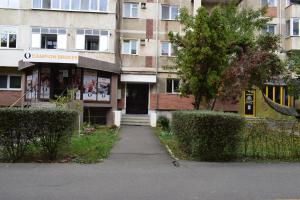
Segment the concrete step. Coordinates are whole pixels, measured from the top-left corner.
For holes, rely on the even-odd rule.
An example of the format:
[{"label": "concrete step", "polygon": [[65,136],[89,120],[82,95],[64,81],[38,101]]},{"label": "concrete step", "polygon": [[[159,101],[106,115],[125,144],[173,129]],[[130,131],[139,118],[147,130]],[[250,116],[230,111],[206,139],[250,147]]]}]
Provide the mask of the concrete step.
[{"label": "concrete step", "polygon": [[124,121],[126,122],[122,121],[121,124],[122,125],[128,125],[143,126],[150,126],[150,123],[148,122],[136,122],[130,121],[132,122],[128,121]]},{"label": "concrete step", "polygon": [[148,115],[123,115],[121,119],[121,125],[130,125],[145,126],[149,126],[150,124],[150,120]]}]

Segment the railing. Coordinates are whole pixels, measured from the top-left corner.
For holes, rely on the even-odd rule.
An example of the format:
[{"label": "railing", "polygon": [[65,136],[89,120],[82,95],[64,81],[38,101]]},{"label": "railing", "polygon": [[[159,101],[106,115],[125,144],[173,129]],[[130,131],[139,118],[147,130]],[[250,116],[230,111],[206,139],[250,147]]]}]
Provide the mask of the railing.
[{"label": "railing", "polygon": [[28,94],[33,90],[28,90],[25,94],[18,99],[12,104],[8,107],[11,108],[15,106],[18,102],[25,98],[27,94]]}]

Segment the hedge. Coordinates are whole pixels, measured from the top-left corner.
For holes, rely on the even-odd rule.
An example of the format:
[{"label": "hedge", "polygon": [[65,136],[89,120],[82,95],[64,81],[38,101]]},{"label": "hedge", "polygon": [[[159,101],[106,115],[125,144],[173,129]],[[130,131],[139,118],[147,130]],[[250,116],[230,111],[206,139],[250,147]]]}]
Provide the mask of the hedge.
[{"label": "hedge", "polygon": [[239,144],[241,136],[240,134],[244,126],[244,119],[240,116],[235,114],[227,113],[203,111],[177,111],[173,113],[172,120],[172,130],[177,137],[181,146],[187,154],[198,160],[209,161],[226,161],[231,160],[237,157]]},{"label": "hedge", "polygon": [[49,159],[54,159],[57,154],[57,149],[59,144],[72,133],[77,115],[77,112],[64,109],[46,109],[42,109],[0,108],[0,145],[3,152],[2,153],[7,156],[10,161],[15,161],[21,158],[26,151],[29,143],[40,143]]}]

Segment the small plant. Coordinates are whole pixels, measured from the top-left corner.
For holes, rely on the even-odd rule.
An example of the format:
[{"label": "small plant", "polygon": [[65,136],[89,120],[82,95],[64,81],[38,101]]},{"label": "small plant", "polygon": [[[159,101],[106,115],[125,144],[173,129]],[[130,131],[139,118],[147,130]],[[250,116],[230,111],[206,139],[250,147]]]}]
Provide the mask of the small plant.
[{"label": "small plant", "polygon": [[157,120],[157,126],[163,130],[163,131],[168,132],[170,131],[170,121],[167,117],[163,116],[159,116]]}]

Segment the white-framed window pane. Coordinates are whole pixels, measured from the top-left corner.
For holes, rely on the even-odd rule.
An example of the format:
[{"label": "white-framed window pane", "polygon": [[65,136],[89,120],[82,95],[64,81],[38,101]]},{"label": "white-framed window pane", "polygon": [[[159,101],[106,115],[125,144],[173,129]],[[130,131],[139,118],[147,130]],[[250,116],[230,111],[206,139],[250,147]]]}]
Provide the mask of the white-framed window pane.
[{"label": "white-framed window pane", "polygon": [[8,34],[2,34],[1,33],[0,38],[1,47],[7,47],[8,43]]},{"label": "white-framed window pane", "polygon": [[167,42],[162,42],[161,45],[161,55],[169,55],[169,43]]},{"label": "white-framed window pane", "polygon": [[130,40],[124,40],[123,43],[123,53],[126,54],[130,54]]},{"label": "white-framed window pane", "polygon": [[123,6],[124,6],[123,9],[123,17],[130,17],[130,13],[131,5],[130,3],[124,3]]},{"label": "white-framed window pane", "polygon": [[52,0],[52,6],[50,6],[54,9],[59,9],[60,7],[60,0]]},{"label": "white-framed window pane", "polygon": [[178,7],[176,6],[172,6],[171,9],[171,19],[174,20],[177,18],[178,14]]},{"label": "white-framed window pane", "polygon": [[91,0],[91,10],[95,11],[98,10],[98,0]]},{"label": "white-framed window pane", "polygon": [[131,17],[138,17],[138,4],[132,4],[131,13]]},{"label": "white-framed window pane", "polygon": [[70,9],[70,0],[61,0],[61,9],[68,10]]},{"label": "white-framed window pane", "polygon": [[99,36],[87,35],[85,37],[85,50],[99,50]]},{"label": "white-framed window pane", "polygon": [[178,79],[173,79],[173,93],[178,93],[179,92],[180,80]]},{"label": "white-framed window pane", "polygon": [[286,23],[286,36],[290,36],[290,20],[287,20]]},{"label": "white-framed window pane", "polygon": [[9,48],[16,48],[16,42],[17,38],[16,34],[9,34]]},{"label": "white-framed window pane", "polygon": [[0,75],[0,88],[3,88],[1,89],[6,88],[7,88],[7,82],[8,76],[6,75]]},{"label": "white-framed window pane", "polygon": [[42,4],[43,8],[49,9],[50,7],[51,9],[51,0],[43,0],[43,6]]},{"label": "white-framed window pane", "polygon": [[108,51],[108,43],[109,39],[108,34],[104,34],[102,35],[101,33],[100,40],[100,49],[98,50],[103,51]]},{"label": "white-framed window pane", "polygon": [[108,4],[108,0],[99,0],[99,10],[102,11],[107,11]]},{"label": "white-framed window pane", "polygon": [[41,0],[33,0],[33,6],[32,4],[33,8],[41,8],[42,4],[41,5]]},{"label": "white-framed window pane", "polygon": [[137,54],[137,41],[133,40],[131,42],[131,54]]},{"label": "white-framed window pane", "polygon": [[10,84],[9,88],[16,89],[20,89],[21,87],[21,76],[10,76]]},{"label": "white-framed window pane", "polygon": [[274,34],[275,34],[275,25],[269,25],[268,28],[268,32]]},{"label": "white-framed window pane", "polygon": [[19,8],[19,0],[9,0],[9,7],[12,8]]},{"label": "white-framed window pane", "polygon": [[271,7],[275,7],[276,5],[276,0],[268,0],[268,5]]},{"label": "white-framed window pane", "polygon": [[72,0],[71,9],[74,10],[79,10],[80,8],[80,0]]},{"label": "white-framed window pane", "polygon": [[80,6],[81,10],[87,11],[85,10],[89,10],[89,0],[81,0],[81,8]]},{"label": "white-framed window pane", "polygon": [[170,13],[170,11],[169,6],[162,5],[162,19],[169,19]]},{"label": "white-framed window pane", "polygon": [[293,34],[294,36],[298,36],[299,34],[299,19],[293,19]]}]

